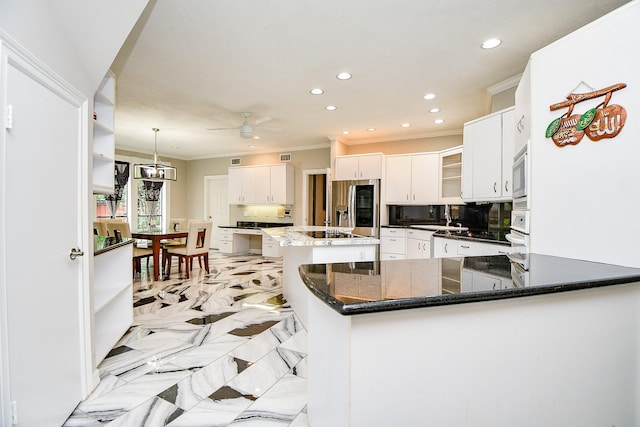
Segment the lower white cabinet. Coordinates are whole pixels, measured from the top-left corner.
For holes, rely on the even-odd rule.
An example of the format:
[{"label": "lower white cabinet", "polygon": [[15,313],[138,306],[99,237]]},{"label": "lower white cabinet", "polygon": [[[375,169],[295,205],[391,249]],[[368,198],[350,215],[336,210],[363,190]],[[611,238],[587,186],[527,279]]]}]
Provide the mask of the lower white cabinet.
[{"label": "lower white cabinet", "polygon": [[434,233],[433,231],[408,229],[407,232],[407,242],[406,251],[407,259],[431,258],[431,239]]},{"label": "lower white cabinet", "polygon": [[221,228],[220,239],[220,246],[219,250],[221,253],[228,254],[244,253],[249,251],[250,247],[250,242],[246,239],[237,239],[235,235],[235,230],[232,228]]},{"label": "lower white cabinet", "polygon": [[389,260],[406,259],[406,234],[407,230],[403,228],[389,228],[383,227],[380,232],[381,236],[380,241],[380,260]]},{"label": "lower white cabinet", "polygon": [[126,244],[94,255],[93,264],[93,331],[94,359],[95,367],[99,364],[132,324],[133,313],[132,266],[133,244]]},{"label": "lower white cabinet", "polygon": [[270,257],[274,258],[278,257],[282,257],[282,248],[277,241],[265,233],[262,233],[262,255],[265,257]]},{"label": "lower white cabinet", "polygon": [[437,258],[444,257],[469,256],[480,256],[499,255],[511,253],[515,250],[510,246],[502,244],[453,239],[445,238],[436,236],[434,239],[434,252],[433,257]]}]

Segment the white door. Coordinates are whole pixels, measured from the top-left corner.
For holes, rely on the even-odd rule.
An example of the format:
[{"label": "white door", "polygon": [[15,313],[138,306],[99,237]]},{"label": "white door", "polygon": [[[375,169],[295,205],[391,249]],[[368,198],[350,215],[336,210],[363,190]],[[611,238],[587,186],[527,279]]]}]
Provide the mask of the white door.
[{"label": "white door", "polygon": [[0,276],[0,291],[4,292],[1,322],[2,343],[7,345],[2,351],[3,368],[8,367],[8,375],[3,372],[3,382],[8,381],[10,401],[15,402],[18,426],[46,426],[61,425],[84,395],[86,390],[87,354],[86,328],[90,324],[84,316],[88,309],[88,281],[84,280],[89,256],[70,260],[70,249],[77,247],[91,253],[82,243],[90,241],[84,217],[88,211],[88,184],[83,182],[87,177],[85,152],[87,132],[86,100],[79,94],[50,80],[47,73],[12,53],[8,59],[0,80],[6,89],[4,112],[9,105],[12,111],[11,129],[3,129],[3,151],[0,155],[0,181],[4,182],[4,195],[0,194],[0,222],[4,229],[0,241],[6,252],[0,254],[4,278]]},{"label": "white door", "polygon": [[229,225],[229,218],[228,179],[227,175],[222,175],[218,176],[205,176],[205,193],[204,197],[205,203],[205,212],[204,216],[213,222],[212,236],[210,245],[212,249],[220,249],[221,234],[218,226],[223,225]]}]

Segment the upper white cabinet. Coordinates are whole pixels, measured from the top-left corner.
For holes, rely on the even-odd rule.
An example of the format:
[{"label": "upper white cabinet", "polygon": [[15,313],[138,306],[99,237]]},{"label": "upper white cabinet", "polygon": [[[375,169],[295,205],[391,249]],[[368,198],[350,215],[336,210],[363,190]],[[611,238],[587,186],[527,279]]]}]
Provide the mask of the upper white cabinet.
[{"label": "upper white cabinet", "polygon": [[387,204],[439,204],[438,182],[439,178],[439,153],[425,153],[423,154],[388,156],[386,160],[386,195],[385,200]]},{"label": "upper white cabinet", "polygon": [[336,157],[335,162],[334,180],[338,181],[345,180],[382,179],[382,165],[383,155],[380,153],[344,156]]},{"label": "upper white cabinet", "polygon": [[465,160],[462,169],[462,200],[467,201],[491,201],[512,200],[512,185],[511,181],[515,136],[514,107],[501,111],[464,124],[463,143],[463,156]]},{"label": "upper white cabinet", "polygon": [[462,198],[462,172],[463,158],[462,147],[456,147],[451,149],[440,152],[439,158],[440,160],[440,204],[463,204]]},{"label": "upper white cabinet", "polygon": [[294,167],[288,164],[281,165],[272,165],[241,167],[233,167],[228,169],[228,195],[230,204],[294,204]]},{"label": "upper white cabinet", "polygon": [[93,178],[92,187],[93,193],[111,194],[114,190],[115,139],[114,134],[114,118],[116,86],[114,73],[108,72],[102,81],[97,91],[94,96],[93,113],[93,139],[92,143],[93,163]]}]

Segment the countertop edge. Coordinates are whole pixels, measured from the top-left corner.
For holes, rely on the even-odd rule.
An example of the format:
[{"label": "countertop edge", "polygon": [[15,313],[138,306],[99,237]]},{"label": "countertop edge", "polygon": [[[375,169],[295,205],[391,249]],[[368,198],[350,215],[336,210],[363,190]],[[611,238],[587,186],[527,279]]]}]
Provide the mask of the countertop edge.
[{"label": "countertop edge", "polygon": [[317,288],[303,271],[303,264],[297,268],[301,278],[307,289],[328,306],[338,313],[346,316],[362,314],[380,313],[384,312],[420,308],[494,301],[549,294],[560,293],[640,282],[640,274],[608,278],[571,282],[554,285],[550,285],[504,289],[496,291],[489,290],[472,293],[391,299],[371,302],[366,301],[362,302],[348,303],[343,302]]}]

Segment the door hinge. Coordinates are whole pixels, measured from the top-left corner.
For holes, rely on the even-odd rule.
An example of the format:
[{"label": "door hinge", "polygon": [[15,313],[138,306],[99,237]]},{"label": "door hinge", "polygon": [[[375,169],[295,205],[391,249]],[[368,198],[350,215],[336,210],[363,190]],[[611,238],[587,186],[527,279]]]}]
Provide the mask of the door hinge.
[{"label": "door hinge", "polygon": [[10,129],[12,128],[13,118],[13,107],[12,105],[8,105],[6,106],[5,125],[5,129]]},{"label": "door hinge", "polygon": [[14,424],[18,424],[17,405],[17,401],[11,401],[11,423]]}]

